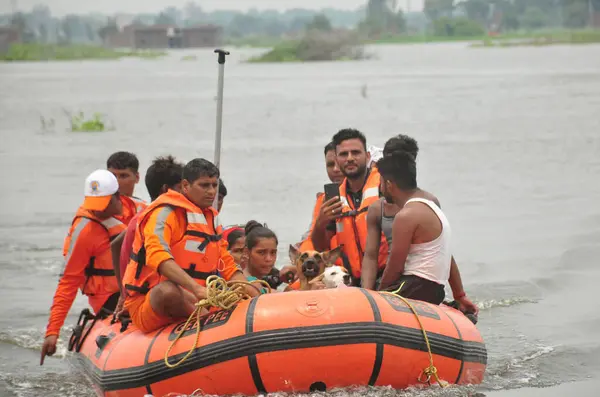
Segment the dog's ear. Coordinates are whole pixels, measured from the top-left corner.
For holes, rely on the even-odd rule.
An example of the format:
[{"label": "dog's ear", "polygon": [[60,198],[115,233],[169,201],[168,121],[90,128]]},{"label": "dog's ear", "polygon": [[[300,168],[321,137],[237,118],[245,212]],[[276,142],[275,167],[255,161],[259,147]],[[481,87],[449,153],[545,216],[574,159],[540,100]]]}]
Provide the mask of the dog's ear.
[{"label": "dog's ear", "polygon": [[289,249],[289,257],[291,261],[292,264],[295,264],[298,257],[300,253],[298,248],[294,245],[290,244]]},{"label": "dog's ear", "polygon": [[337,259],[341,256],[342,250],[342,246],[339,246],[334,249],[329,251],[324,252],[323,255],[324,260],[327,265],[331,265],[334,264]]}]

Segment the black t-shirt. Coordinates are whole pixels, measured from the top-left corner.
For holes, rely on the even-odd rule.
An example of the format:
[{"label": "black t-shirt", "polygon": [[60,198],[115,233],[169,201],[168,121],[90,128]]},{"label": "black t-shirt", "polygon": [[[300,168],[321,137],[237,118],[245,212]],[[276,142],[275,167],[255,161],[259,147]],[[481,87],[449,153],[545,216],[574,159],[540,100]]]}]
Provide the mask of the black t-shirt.
[{"label": "black t-shirt", "polygon": [[347,191],[348,196],[352,202],[353,203],[353,207],[354,209],[358,209],[360,207],[362,200],[362,190],[356,193],[349,191]]}]

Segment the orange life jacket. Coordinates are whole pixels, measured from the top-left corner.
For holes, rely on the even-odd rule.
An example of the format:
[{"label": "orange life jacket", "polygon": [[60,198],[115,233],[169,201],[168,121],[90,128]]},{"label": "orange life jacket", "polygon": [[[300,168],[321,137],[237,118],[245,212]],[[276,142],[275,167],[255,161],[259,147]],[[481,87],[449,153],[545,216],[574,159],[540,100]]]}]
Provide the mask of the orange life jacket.
[{"label": "orange life jacket", "polygon": [[148,205],[145,201],[141,199],[134,196],[130,196],[132,197],[128,197],[134,202],[136,209],[136,213],[139,213],[143,211]]},{"label": "orange life jacket", "polygon": [[[343,246],[344,260],[348,262],[352,276],[356,279],[360,279],[362,263],[366,244],[367,232],[367,215],[368,207],[379,199],[380,174],[376,168],[372,167],[362,191],[362,200],[359,208],[354,208],[354,203],[347,193],[347,182],[346,178],[340,186],[340,196],[343,206],[342,212],[343,216],[337,219],[336,224],[336,243]],[[381,233],[380,247],[378,260],[378,264],[380,269],[386,266],[388,246],[385,236]]]},{"label": "orange life jacket", "polygon": [[153,269],[146,266],[146,262],[143,231],[147,220],[152,212],[160,207],[169,206],[175,210],[185,212],[186,224],[184,228],[183,238],[170,246],[171,253],[176,263],[202,286],[206,286],[206,280],[209,276],[218,274],[218,268],[221,261],[221,239],[222,227],[218,220],[218,212],[211,207],[207,210],[213,214],[213,224],[209,224],[203,211],[192,203],[181,193],[169,190],[148,206],[140,216],[136,229],[131,258],[124,276],[123,283],[130,297],[136,294],[147,294],[150,289],[166,279]]},{"label": "orange life jacket", "polygon": [[[316,220],[320,212],[322,205],[324,201],[325,194],[321,192],[317,194],[317,200],[313,212],[313,216],[311,226],[306,238],[299,243],[299,251],[302,252],[311,251],[315,251],[314,245],[311,238],[311,234]],[[336,234],[331,239],[329,243],[329,249],[331,250],[338,247]],[[342,258],[338,258],[335,264],[340,266],[344,266]]]},{"label": "orange life jacket", "polygon": [[119,197],[122,205],[122,213],[114,217],[127,226],[131,220],[138,212],[136,202],[130,197],[121,194]]},{"label": "orange life jacket", "polygon": [[[85,272],[86,278],[84,283],[81,287],[82,294],[89,296],[112,294],[119,291],[119,287],[115,275],[110,245],[108,245],[106,250],[100,254],[91,257],[86,267]],[[113,217],[103,220],[99,219],[89,211],[79,208],[73,220],[72,224],[63,246],[63,256],[67,256],[74,230],[78,219],[84,218],[96,223],[103,227],[107,232],[109,242],[113,240],[122,232],[126,230],[126,226],[121,222]]]}]

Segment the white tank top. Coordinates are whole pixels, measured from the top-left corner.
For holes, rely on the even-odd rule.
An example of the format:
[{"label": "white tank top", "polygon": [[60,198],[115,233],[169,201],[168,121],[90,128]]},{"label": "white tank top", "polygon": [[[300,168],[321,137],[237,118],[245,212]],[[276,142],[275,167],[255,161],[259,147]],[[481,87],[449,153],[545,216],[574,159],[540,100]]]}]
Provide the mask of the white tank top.
[{"label": "white tank top", "polygon": [[437,238],[429,242],[420,244],[412,244],[406,260],[404,274],[407,275],[414,275],[443,285],[447,282],[449,278],[452,254],[450,245],[451,231],[448,220],[440,208],[432,201],[420,198],[414,198],[407,201],[406,204],[413,202],[420,202],[429,206],[435,213],[440,220],[442,227],[442,232]]}]

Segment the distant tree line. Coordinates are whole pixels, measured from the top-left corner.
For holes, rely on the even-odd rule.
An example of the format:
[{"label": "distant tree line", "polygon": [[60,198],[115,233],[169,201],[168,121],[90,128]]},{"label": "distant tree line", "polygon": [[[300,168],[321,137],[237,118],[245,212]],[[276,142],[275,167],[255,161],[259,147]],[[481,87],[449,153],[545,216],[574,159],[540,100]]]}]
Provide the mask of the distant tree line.
[{"label": "distant tree line", "polygon": [[488,30],[503,32],[521,30],[530,31],[547,28],[584,28],[590,25],[593,12],[600,12],[600,0],[464,0],[460,1],[450,0],[425,0],[424,7],[424,12],[432,23],[436,35],[467,35]]},{"label": "distant tree line", "polygon": [[[182,8],[169,7],[156,14],[139,14],[129,16],[132,23],[141,25],[168,24],[182,27],[204,24],[215,24],[223,27],[228,38],[261,37],[287,37],[300,35],[307,30],[355,29],[364,36],[371,38],[428,32],[437,36],[472,36],[484,34],[488,30],[501,32],[563,27],[568,28],[584,28],[590,23],[590,9],[600,11],[600,0],[425,0],[423,12],[403,13],[396,0],[365,0],[365,5],[355,10],[340,10],[328,8],[319,11],[303,9],[293,9],[282,12],[271,10],[259,11],[253,8],[247,12],[228,11],[220,10],[208,12],[195,2],[189,2]],[[101,14],[71,15],[55,18],[47,6],[36,6],[31,11],[0,15],[0,25],[11,25],[17,28],[24,42],[61,43],[101,43],[110,34],[119,29],[118,22],[125,19],[123,15],[106,16]]]}]

